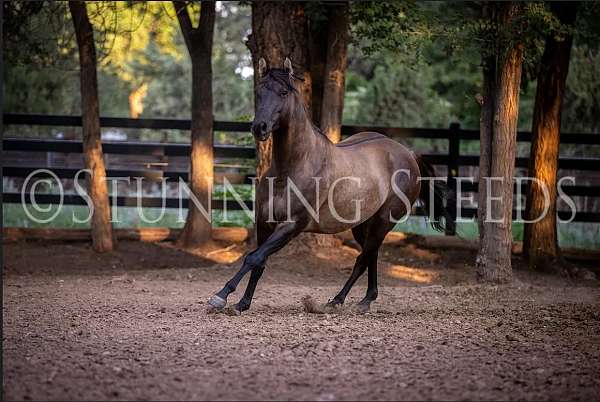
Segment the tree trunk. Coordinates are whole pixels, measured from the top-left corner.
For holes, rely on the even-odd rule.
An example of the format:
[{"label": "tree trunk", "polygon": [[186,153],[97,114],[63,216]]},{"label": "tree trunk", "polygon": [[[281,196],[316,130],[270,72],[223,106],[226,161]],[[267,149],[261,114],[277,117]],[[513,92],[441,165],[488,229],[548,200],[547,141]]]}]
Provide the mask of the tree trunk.
[{"label": "tree trunk", "polygon": [[[303,2],[280,2],[252,1],[252,33],[248,38],[247,45],[252,55],[254,70],[258,72],[258,63],[261,57],[265,59],[269,68],[282,68],[286,56],[291,59],[296,74],[304,79],[301,91],[309,110],[311,105],[311,78],[309,66],[307,21]],[[257,142],[257,177],[261,177],[271,164],[271,139],[263,142]],[[255,73],[254,78],[256,87],[259,77]]]},{"label": "tree trunk", "polygon": [[[191,148],[189,186],[192,194],[188,206],[188,213],[184,227],[177,241],[178,246],[186,248],[199,247],[211,240],[212,225],[211,220],[211,204],[213,181],[213,115],[212,92],[212,50],[215,15],[215,1],[203,1],[201,5],[199,27],[193,27],[186,6],[184,2],[174,2],[180,27],[188,49],[192,63],[192,100],[191,123]],[[200,208],[196,206],[192,200],[192,195],[196,198],[207,213],[207,217]]]},{"label": "tree trunk", "polygon": [[[491,56],[486,56],[483,60],[483,91],[484,95],[480,101],[482,109],[480,115],[480,155],[478,187],[478,213],[477,213],[480,244],[482,240],[485,230],[484,223],[487,212],[486,205],[487,195],[487,191],[485,178],[490,176],[491,166],[491,140],[493,137],[493,119],[495,107],[496,79],[496,58]],[[494,5],[486,2],[482,7],[482,18],[491,20],[495,18],[494,13]]]},{"label": "tree trunk", "polygon": [[[349,7],[347,3],[346,5],[337,6],[332,9],[329,16],[329,29],[327,41],[327,50],[326,65],[324,79],[323,96],[321,104],[320,123],[320,128],[332,142],[336,143],[341,140],[341,127],[344,102],[345,84],[345,75],[347,60],[347,50],[349,23]],[[316,105],[315,99],[312,105]]]},{"label": "tree trunk", "polygon": [[481,240],[485,231],[484,223],[487,212],[486,204],[487,196],[487,187],[485,178],[490,176],[491,166],[491,140],[493,136],[493,118],[495,106],[494,105],[495,100],[493,95],[496,91],[495,78],[495,59],[489,57],[483,64],[483,89],[484,93],[480,118],[480,159],[479,170],[478,193],[478,220],[479,236]]},{"label": "tree trunk", "polygon": [[[511,43],[505,51],[502,45],[497,49],[495,83],[494,94],[484,94],[484,107],[482,111],[482,119],[490,117],[486,114],[486,102],[494,101],[492,121],[486,119],[482,133],[482,141],[488,141],[481,146],[481,150],[489,150],[490,161],[489,168],[490,177],[499,179],[492,180],[486,195],[491,199],[491,208],[483,222],[483,230],[477,258],[477,274],[481,280],[499,283],[511,281],[512,277],[511,257],[512,235],[512,209],[514,164],[516,152],[516,136],[523,47],[521,43]],[[510,3],[501,3],[495,6],[501,27],[509,25],[520,11],[521,6]],[[487,130],[491,126],[491,139],[487,135]],[[480,166],[483,173],[487,170],[488,166]]]},{"label": "tree trunk", "polygon": [[[543,269],[559,256],[556,212],[558,158],[560,139],[561,112],[573,38],[571,34],[559,41],[552,32],[547,38],[538,78],[534,111],[531,148],[529,164],[529,177],[539,180],[531,182],[527,193],[526,220],[535,220],[542,216],[545,209],[549,207],[545,216],[537,222],[525,224],[524,241],[524,255],[532,268]],[[552,2],[549,7],[562,24],[573,25],[576,17],[576,4],[564,2]],[[544,196],[543,186],[548,189],[549,206]]]},{"label": "tree trunk", "polygon": [[112,234],[112,228],[110,220],[110,209],[105,167],[101,142],[101,133],[99,107],[97,75],[96,69],[97,61],[92,27],[87,12],[85,2],[81,1],[69,1],[69,7],[73,22],[78,46],[80,65],[80,86],[82,106],[82,117],[83,149],[86,169],[91,170],[91,176],[88,180],[89,193],[94,207],[91,224],[91,230],[93,249],[98,252],[112,251],[116,244],[116,240]]},{"label": "tree trunk", "polygon": [[327,52],[328,44],[328,24],[321,21],[314,21],[310,20],[308,33],[309,39],[308,48],[309,46],[310,72],[312,85],[311,96],[312,121],[316,124],[320,124],[321,120],[322,105],[324,93],[324,85],[326,73]]}]

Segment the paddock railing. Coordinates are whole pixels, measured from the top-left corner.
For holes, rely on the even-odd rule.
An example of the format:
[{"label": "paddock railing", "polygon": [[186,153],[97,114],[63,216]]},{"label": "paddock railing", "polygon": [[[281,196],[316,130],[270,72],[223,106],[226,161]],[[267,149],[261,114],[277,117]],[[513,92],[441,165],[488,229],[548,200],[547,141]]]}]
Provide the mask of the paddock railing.
[{"label": "paddock railing", "polygon": [[[447,153],[423,154],[424,158],[431,163],[446,168],[448,184],[451,189],[457,190],[456,178],[461,167],[479,166],[478,155],[463,155],[460,151],[461,141],[479,141],[479,131],[462,129],[458,123],[452,123],[448,129],[342,126],[342,137],[363,131],[377,131],[397,140],[411,138],[448,140]],[[133,141],[103,141],[103,151],[105,155],[134,155],[144,157],[189,157],[190,149],[189,144]],[[49,153],[82,154],[82,143],[78,140],[3,138],[4,156],[13,153]],[[141,119],[100,117],[101,128],[172,130],[190,130],[190,120],[180,119]],[[40,115],[29,114],[3,114],[3,125],[81,127],[82,119],[78,116]],[[148,163],[145,168],[125,169],[107,169],[107,177],[146,177],[151,179],[162,178],[187,181],[187,171],[171,169],[168,162],[164,164]],[[559,157],[559,169],[593,172],[600,172],[600,158],[578,157]],[[214,158],[254,159],[256,155],[254,146],[218,145],[214,146]],[[25,178],[37,169],[50,168],[47,164],[36,166],[24,166],[20,163],[8,164],[3,161],[3,176],[11,178]],[[562,133],[561,144],[600,145],[600,134]],[[567,196],[600,197],[600,186],[586,185],[571,185],[562,187]],[[214,131],[229,132],[250,132],[250,123],[214,121]],[[573,222],[600,222],[600,210],[577,210]],[[243,207],[233,200],[213,200],[212,209],[224,209],[238,210]],[[66,167],[52,168],[52,172],[62,179],[73,179],[79,169]],[[111,205],[124,206],[136,206],[138,201],[135,197],[119,196],[111,200]],[[36,203],[55,204],[60,202],[59,194],[36,194]],[[157,197],[141,197],[141,207],[161,207],[164,199]],[[21,193],[3,191],[3,203],[21,203]],[[78,195],[65,194],[63,204],[86,205],[86,201]],[[473,193],[478,191],[478,183],[462,182],[461,193]],[[476,216],[476,208],[461,206],[461,218],[471,218]],[[454,221],[457,216],[456,198],[448,199],[448,206]],[[531,142],[531,132],[517,132],[517,142]],[[180,200],[176,198],[166,198],[165,208],[178,208]],[[516,157],[515,167],[527,168],[528,158]],[[572,211],[557,211],[560,219],[569,219]],[[455,225],[453,221],[448,227],[446,235],[455,235]],[[527,183],[522,183],[520,192],[526,194]],[[246,206],[252,209],[252,201],[246,201]],[[183,207],[187,206],[187,200],[183,200]],[[418,208],[416,214],[423,214]],[[248,176],[244,182],[250,183]],[[12,159],[3,157],[4,161]],[[518,214],[514,209],[513,216]]]}]

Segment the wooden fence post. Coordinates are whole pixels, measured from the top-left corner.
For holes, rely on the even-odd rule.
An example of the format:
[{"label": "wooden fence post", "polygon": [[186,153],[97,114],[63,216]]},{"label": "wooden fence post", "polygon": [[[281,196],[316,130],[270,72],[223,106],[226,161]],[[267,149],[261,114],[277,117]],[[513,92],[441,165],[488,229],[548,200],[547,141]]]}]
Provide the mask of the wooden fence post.
[{"label": "wooden fence post", "polygon": [[447,183],[449,190],[447,198],[447,209],[451,218],[446,224],[445,234],[454,236],[456,233],[456,228],[457,206],[456,201],[457,197],[456,190],[456,178],[459,173],[460,141],[460,124],[455,122],[450,124],[448,156],[447,175]]}]

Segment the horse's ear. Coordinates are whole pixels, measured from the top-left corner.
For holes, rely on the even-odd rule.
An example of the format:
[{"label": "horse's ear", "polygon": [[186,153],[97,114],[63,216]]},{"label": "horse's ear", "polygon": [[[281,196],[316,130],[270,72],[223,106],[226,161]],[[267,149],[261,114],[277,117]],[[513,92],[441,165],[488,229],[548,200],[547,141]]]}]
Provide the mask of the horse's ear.
[{"label": "horse's ear", "polygon": [[285,61],[284,62],[284,70],[290,74],[291,75],[293,75],[293,72],[292,63],[290,59],[286,57]]},{"label": "horse's ear", "polygon": [[267,70],[267,64],[264,58],[260,58],[259,63],[259,70],[258,68],[259,77],[263,77]]}]

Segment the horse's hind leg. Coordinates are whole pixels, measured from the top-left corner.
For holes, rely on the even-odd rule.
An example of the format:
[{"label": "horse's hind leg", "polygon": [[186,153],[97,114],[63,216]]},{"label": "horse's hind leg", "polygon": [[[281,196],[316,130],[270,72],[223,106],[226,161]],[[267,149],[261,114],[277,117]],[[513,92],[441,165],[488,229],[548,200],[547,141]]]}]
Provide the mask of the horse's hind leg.
[{"label": "horse's hind leg", "polygon": [[376,300],[378,296],[377,275],[378,252],[383,241],[388,232],[393,229],[395,223],[390,221],[379,214],[379,218],[374,220],[368,233],[368,237],[365,241],[365,248],[371,250],[367,257],[368,273],[368,288],[365,296],[358,305],[359,309],[363,311],[368,311],[372,302]]},{"label": "horse's hind leg", "polygon": [[360,246],[362,250],[361,254],[357,258],[352,273],[339,293],[331,300],[326,304],[331,307],[343,304],[347,295],[355,283],[367,268],[367,256],[365,253],[365,240],[367,236],[369,225],[368,220],[360,225],[352,229],[353,236]]},{"label": "horse's hind leg", "polygon": [[368,311],[370,308],[370,304],[377,299],[378,295],[377,276],[377,263],[379,247],[369,255],[367,263],[368,267],[368,286],[367,291],[365,296],[358,305],[359,309],[363,311]]}]

